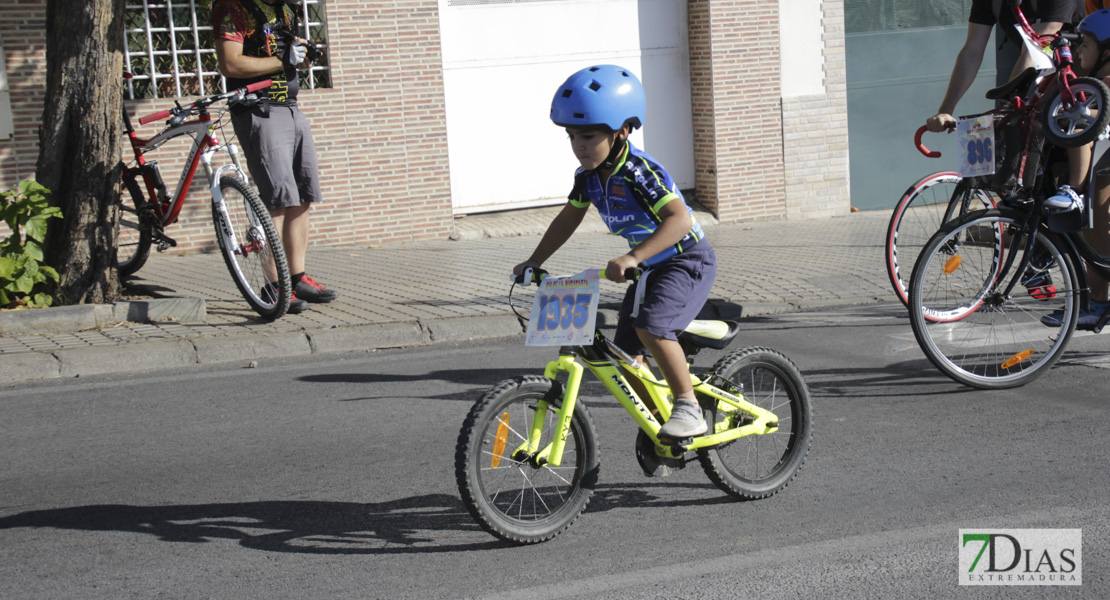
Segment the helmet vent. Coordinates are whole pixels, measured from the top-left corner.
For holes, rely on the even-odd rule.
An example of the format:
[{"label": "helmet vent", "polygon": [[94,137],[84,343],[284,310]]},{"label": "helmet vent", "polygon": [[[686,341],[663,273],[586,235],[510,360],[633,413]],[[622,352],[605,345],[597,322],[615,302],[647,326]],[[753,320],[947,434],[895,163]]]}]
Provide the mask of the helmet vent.
[{"label": "helmet vent", "polygon": [[574,118],[579,119],[585,119],[586,117],[587,116],[583,113],[574,113]]},{"label": "helmet vent", "polygon": [[569,98],[573,94],[573,90],[568,88],[569,89],[565,89],[562,93],[562,97],[565,98]]},{"label": "helmet vent", "polygon": [[602,85],[598,82],[595,80],[590,83],[588,87],[595,92],[601,89]]}]

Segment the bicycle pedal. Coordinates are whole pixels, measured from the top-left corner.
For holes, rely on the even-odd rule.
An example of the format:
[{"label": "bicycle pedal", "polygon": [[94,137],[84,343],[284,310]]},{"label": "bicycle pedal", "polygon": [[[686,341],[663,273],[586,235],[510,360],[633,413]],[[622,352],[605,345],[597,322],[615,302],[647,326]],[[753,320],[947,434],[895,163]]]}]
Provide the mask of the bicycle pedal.
[{"label": "bicycle pedal", "polygon": [[685,458],[673,458],[660,456],[656,453],[655,444],[641,429],[637,436],[635,447],[637,459],[645,476],[650,477],[663,477],[668,476],[684,468],[686,464]]}]

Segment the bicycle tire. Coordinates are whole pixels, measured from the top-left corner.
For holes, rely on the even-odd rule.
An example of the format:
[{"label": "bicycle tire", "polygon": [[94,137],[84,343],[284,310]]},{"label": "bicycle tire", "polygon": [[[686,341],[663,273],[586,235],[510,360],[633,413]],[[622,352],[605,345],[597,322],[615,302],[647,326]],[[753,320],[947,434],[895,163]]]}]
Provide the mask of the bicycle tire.
[{"label": "bicycle tire", "polygon": [[121,189],[119,223],[117,233],[116,258],[118,274],[122,278],[131,276],[144,266],[148,259],[152,243],[152,233],[150,225],[140,218],[140,208],[146,204],[146,199],[135,176],[123,178],[123,187],[130,199],[130,204],[125,199]]},{"label": "bicycle tire", "polygon": [[[1032,254],[1041,264],[1033,271],[1017,272],[1025,251],[1026,239],[1010,240],[1006,253],[1016,253],[1007,273],[999,274],[999,265],[1010,259],[995,246],[983,243],[960,244],[960,240],[976,227],[1013,232],[1024,216],[1021,212],[1007,209],[983,211],[947,225],[933,237],[915,266],[910,285],[910,320],[915,337],[923,352],[940,371],[957,382],[979,389],[1002,389],[1024,385],[1047,372],[1063,352],[1076,325],[1079,309],[1078,280],[1072,254],[1061,247],[1054,236],[1046,231],[1039,232]],[[1021,284],[1034,275],[1047,278],[1055,287],[1051,294],[1034,294]],[[945,320],[925,318],[925,311],[952,312],[955,318]],[[1014,278],[1018,279],[1009,298],[1002,297],[1002,293]],[[1055,314],[1058,324],[1044,320]]]},{"label": "bicycle tire", "polygon": [[596,428],[587,408],[580,402],[576,404],[560,467],[538,466],[520,448],[529,434],[528,427],[541,408],[545,411],[538,421],[542,424],[536,448],[545,448],[551,441],[563,392],[562,383],[545,377],[527,376],[500,382],[481,397],[470,411],[461,429],[456,448],[456,476],[460,494],[469,512],[483,529],[502,540],[518,544],[531,544],[549,540],[569,527],[586,508],[597,481],[599,468]]},{"label": "bicycle tire", "polygon": [[[1041,115],[1045,136],[1048,141],[1060,147],[1069,148],[1079,147],[1094,141],[1105,131],[1110,123],[1110,89],[1100,80],[1089,77],[1079,77],[1072,82],[1070,87],[1074,95],[1081,97],[1079,103],[1070,109],[1064,105],[1062,96],[1058,88],[1047,104]],[[1092,111],[1096,115],[1091,117]]]},{"label": "bicycle tire", "polygon": [[952,202],[960,202],[959,215],[996,206],[994,198],[987,190],[970,187],[956,172],[944,171],[927,175],[910,186],[895,205],[886,233],[885,257],[888,277],[898,299],[904,306],[908,304],[908,279],[918,255],[930,238],[942,225],[953,217]]},{"label": "bicycle tire", "polygon": [[[220,178],[220,189],[229,222],[225,223],[224,216],[214,203],[212,210],[218,244],[226,264],[237,287],[250,306],[261,316],[268,320],[278,319],[286,313],[290,303],[292,286],[286,257],[282,243],[268,211],[252,188],[236,175],[226,175]],[[240,246],[231,248],[225,231],[233,232]],[[264,288],[273,280],[278,293],[272,294]]]},{"label": "bicycle tire", "polygon": [[[743,396],[749,402],[773,412],[779,417],[778,430],[773,433],[747,436],[729,443],[698,451],[698,457],[707,476],[724,492],[743,499],[757,499],[771,496],[785,488],[796,476],[803,464],[811,444],[812,434],[812,409],[809,391],[799,370],[786,356],[770,348],[750,347],[728,353],[712,367],[711,373],[730,382],[734,388],[733,392]],[[707,401],[702,397],[707,421],[715,431],[742,425],[745,412],[721,410],[716,401]]]}]

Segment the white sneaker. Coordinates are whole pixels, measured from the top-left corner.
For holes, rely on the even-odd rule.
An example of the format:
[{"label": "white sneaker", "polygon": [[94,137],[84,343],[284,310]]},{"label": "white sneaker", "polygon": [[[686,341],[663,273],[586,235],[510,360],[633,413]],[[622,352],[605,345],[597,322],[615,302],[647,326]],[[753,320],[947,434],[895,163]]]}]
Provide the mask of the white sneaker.
[{"label": "white sneaker", "polygon": [[1062,212],[1067,212],[1073,210],[1083,210],[1083,196],[1077,193],[1069,185],[1062,185],[1058,190],[1056,194],[1050,197],[1045,200],[1045,207]]},{"label": "white sneaker", "polygon": [[658,436],[673,439],[680,439],[702,435],[707,432],[708,428],[702,416],[702,411],[698,405],[684,402],[676,402],[670,417],[660,430]]}]

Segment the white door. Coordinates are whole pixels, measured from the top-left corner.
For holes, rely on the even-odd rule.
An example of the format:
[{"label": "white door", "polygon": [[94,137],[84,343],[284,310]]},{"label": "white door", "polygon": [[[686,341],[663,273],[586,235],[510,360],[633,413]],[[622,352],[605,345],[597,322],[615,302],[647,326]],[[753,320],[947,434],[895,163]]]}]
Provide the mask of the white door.
[{"label": "white door", "polygon": [[634,72],[645,85],[648,101],[645,127],[632,135],[632,142],[662,162],[682,190],[693,187],[695,179],[686,0],[439,0],[451,188],[455,215],[563,203],[570,189],[577,164],[563,131],[549,121],[550,103],[557,87],[574,71],[596,64],[617,64]]}]

